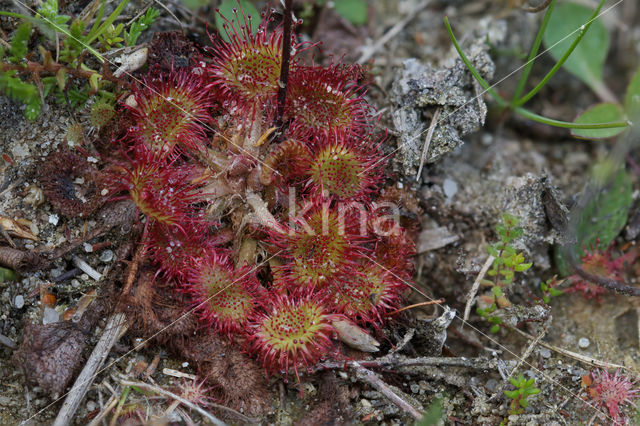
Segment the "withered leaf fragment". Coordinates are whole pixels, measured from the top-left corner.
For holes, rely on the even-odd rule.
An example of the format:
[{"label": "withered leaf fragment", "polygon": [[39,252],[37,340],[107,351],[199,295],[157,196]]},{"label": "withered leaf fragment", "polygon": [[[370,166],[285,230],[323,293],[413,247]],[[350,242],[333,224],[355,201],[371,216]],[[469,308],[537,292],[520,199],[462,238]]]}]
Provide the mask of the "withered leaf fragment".
[{"label": "withered leaf fragment", "polygon": [[28,322],[23,331],[23,341],[13,357],[13,362],[22,368],[28,382],[38,385],[54,397],[63,393],[82,363],[82,352],[86,345],[84,332],[77,324],[69,322],[60,322],[44,325]]}]

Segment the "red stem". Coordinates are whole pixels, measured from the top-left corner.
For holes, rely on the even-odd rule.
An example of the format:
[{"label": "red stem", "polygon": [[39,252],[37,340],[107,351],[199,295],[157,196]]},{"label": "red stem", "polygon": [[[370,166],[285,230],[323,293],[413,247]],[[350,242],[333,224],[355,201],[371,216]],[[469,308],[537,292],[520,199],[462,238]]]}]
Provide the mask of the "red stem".
[{"label": "red stem", "polygon": [[283,124],[283,118],[286,99],[289,71],[291,47],[292,14],[292,8],[293,0],[285,0],[284,19],[284,29],[282,47],[282,57],[281,66],[279,87],[277,95],[277,113],[275,125],[279,128],[281,128]]}]

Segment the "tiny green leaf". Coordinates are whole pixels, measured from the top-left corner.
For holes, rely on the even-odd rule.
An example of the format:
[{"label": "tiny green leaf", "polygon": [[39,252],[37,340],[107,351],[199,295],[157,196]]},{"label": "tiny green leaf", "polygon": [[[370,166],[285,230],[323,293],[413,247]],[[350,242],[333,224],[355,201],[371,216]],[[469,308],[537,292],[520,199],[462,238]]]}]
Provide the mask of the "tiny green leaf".
[{"label": "tiny green leaf", "polygon": [[624,104],[626,111],[627,115],[631,121],[636,121],[640,120],[640,69],[638,69],[635,74],[632,78],[629,84],[625,95]]},{"label": "tiny green leaf", "polygon": [[508,390],[504,391],[505,394],[508,398],[513,399],[517,398],[519,395],[519,391],[517,390],[509,391]]},{"label": "tiny green leaf", "polygon": [[364,0],[341,0],[335,2],[335,8],[336,12],[353,24],[356,25],[364,25],[367,21],[367,2]]},{"label": "tiny green leaf", "polygon": [[[591,107],[578,116],[574,122],[579,124],[594,123],[604,123],[625,121],[625,114],[621,107],[613,103],[601,103]],[[588,139],[592,139],[607,138],[615,136],[625,130],[625,128],[617,127],[606,129],[572,129],[572,134],[577,137]]]},{"label": "tiny green leaf", "polygon": [[9,59],[15,63],[19,63],[25,59],[28,49],[28,43],[31,33],[31,26],[28,22],[24,22],[19,25],[14,34],[12,38],[10,49],[11,56]]},{"label": "tiny green leaf", "polygon": [[[594,188],[587,188],[586,191],[598,191],[587,203],[577,220],[576,229],[576,243],[569,247],[561,248],[555,252],[557,265],[562,274],[566,276],[569,272],[568,253],[564,250],[572,250],[576,259],[583,257],[585,249],[592,247],[598,250],[605,250],[624,227],[627,221],[628,213],[632,203],[632,187],[630,178],[624,168],[617,170],[610,170],[612,166],[607,162],[602,162],[594,167],[592,175],[597,183]],[[606,174],[611,174],[608,179]]]},{"label": "tiny green leaf", "polygon": [[423,414],[422,418],[415,423],[415,426],[429,426],[439,424],[446,419],[445,415],[446,413],[443,408],[443,398],[442,397],[438,398],[435,398],[427,410]]},{"label": "tiny green leaf", "polygon": [[523,264],[516,265],[514,268],[516,272],[523,272],[531,268],[532,264],[533,263],[521,263]]},{"label": "tiny green leaf", "polygon": [[[595,20],[590,27],[580,42],[564,64],[565,69],[583,81],[594,90],[602,85],[602,79],[603,67],[609,46],[609,36],[605,27],[599,20]],[[574,3],[563,3],[556,6],[551,17],[543,39],[545,46],[549,49],[552,56],[557,60],[561,58],[579,34],[580,30],[589,20],[593,13],[593,9]]]},{"label": "tiny green leaf", "polygon": [[0,282],[7,282],[16,281],[18,278],[16,272],[10,269],[2,267],[0,267]]},{"label": "tiny green leaf", "polygon": [[[257,30],[257,25],[254,20],[259,19],[260,15],[257,9],[247,0],[226,0],[221,3],[215,16],[216,26],[221,37],[228,42],[230,41],[227,31],[231,33],[235,32],[240,32],[242,27],[246,25],[243,15],[247,17],[251,16],[253,19],[251,27],[251,32],[255,34]],[[228,29],[224,26],[229,26],[233,27]]]}]

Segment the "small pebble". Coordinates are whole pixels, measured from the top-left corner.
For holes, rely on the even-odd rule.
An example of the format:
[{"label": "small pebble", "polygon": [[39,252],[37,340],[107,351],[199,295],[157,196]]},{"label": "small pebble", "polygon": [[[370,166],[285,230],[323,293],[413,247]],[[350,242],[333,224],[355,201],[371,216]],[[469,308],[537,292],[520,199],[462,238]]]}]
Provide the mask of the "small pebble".
[{"label": "small pebble", "polygon": [[48,221],[50,224],[54,225],[54,226],[58,224],[59,218],[60,217],[56,214],[53,214],[49,216]]},{"label": "small pebble", "polygon": [[89,275],[85,273],[84,273],[80,275],[80,279],[84,281],[88,281],[89,279]]},{"label": "small pebble", "polygon": [[590,343],[589,339],[583,337],[581,338],[580,338],[578,342],[578,346],[582,349],[585,349],[589,347]]},{"label": "small pebble", "polygon": [[39,233],[39,229],[37,225],[33,220],[29,225],[30,230],[33,234],[37,236]]},{"label": "small pebble", "polygon": [[445,178],[443,182],[443,190],[445,197],[449,199],[453,197],[458,191],[458,187],[457,183],[453,180],[448,178]]},{"label": "small pebble", "polygon": [[99,258],[101,261],[106,263],[111,261],[112,260],[114,256],[114,252],[112,250],[106,249],[108,250],[104,250],[100,255]]},{"label": "small pebble", "polygon": [[54,309],[49,307],[45,307],[43,318],[42,323],[43,321],[43,325],[54,323],[59,321],[59,313]]},{"label": "small pebble", "polygon": [[540,347],[539,352],[542,357],[547,359],[551,357],[551,352],[549,349],[545,348],[541,348]]},{"label": "small pebble", "polygon": [[83,244],[85,252],[89,253],[93,252],[93,245],[86,242],[84,243]]},{"label": "small pebble", "polygon": [[50,277],[53,279],[59,277],[64,271],[64,269],[62,268],[55,268],[57,269],[52,269],[50,272]]},{"label": "small pebble", "polygon": [[80,283],[79,280],[75,279],[74,278],[71,282],[71,284],[74,288],[78,288],[80,287]]},{"label": "small pebble", "polygon": [[185,368],[189,366],[189,363],[188,362],[184,362],[181,364],[183,368]]},{"label": "small pebble", "polygon": [[96,408],[97,406],[95,402],[90,400],[86,402],[86,410],[89,412],[93,412]]},{"label": "small pebble", "polygon": [[106,196],[108,194],[108,190],[106,189],[102,189],[101,194],[102,196]]},{"label": "small pebble", "polygon": [[26,243],[28,244],[25,244],[25,249],[30,250],[32,250],[36,247],[32,244],[30,243]]},{"label": "small pebble", "polygon": [[420,386],[416,383],[412,383],[410,386],[411,392],[414,393],[419,393],[420,389]]},{"label": "small pebble", "polygon": [[18,309],[21,309],[24,305],[24,297],[21,295],[17,295],[15,298],[14,302],[14,306]]}]

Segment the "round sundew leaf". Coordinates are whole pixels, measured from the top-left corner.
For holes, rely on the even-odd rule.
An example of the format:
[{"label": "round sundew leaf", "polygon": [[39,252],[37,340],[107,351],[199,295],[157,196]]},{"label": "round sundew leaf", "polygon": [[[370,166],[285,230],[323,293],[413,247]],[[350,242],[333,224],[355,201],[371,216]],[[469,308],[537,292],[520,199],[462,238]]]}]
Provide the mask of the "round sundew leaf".
[{"label": "round sundew leaf", "polygon": [[[620,106],[613,103],[601,103],[591,107],[578,116],[574,121],[576,124],[594,124],[616,122],[623,121],[625,118],[624,112]],[[572,134],[577,137],[588,139],[594,139],[609,138],[617,135],[627,129],[623,127],[615,127],[617,128],[599,129],[572,129]]]},{"label": "round sundew leaf", "polygon": [[367,4],[366,0],[340,0],[335,2],[335,8],[336,12],[353,24],[356,25],[364,25],[367,21]]},{"label": "round sundew leaf", "polygon": [[[596,18],[575,49],[563,65],[565,69],[595,90],[602,85],[603,68],[609,47],[609,36],[604,24]],[[593,9],[574,3],[563,3],[556,6],[550,19],[543,40],[545,45],[554,59],[559,60],[578,36],[580,28],[588,22],[593,13]]]},{"label": "round sundew leaf", "polygon": [[0,282],[8,282],[15,281],[19,278],[16,272],[10,269],[6,268],[0,267]]},{"label": "round sundew leaf", "polygon": [[[243,16],[250,16],[254,19],[259,19],[260,15],[259,11],[255,8],[251,2],[247,0],[225,0],[220,5],[218,9],[220,11],[215,16],[216,26],[220,35],[226,42],[230,41],[229,37],[225,28],[225,18],[231,23],[236,32],[240,33],[240,27],[245,25]],[[251,26],[252,35],[256,33],[258,26],[257,24]],[[229,31],[234,32],[230,27]]]},{"label": "round sundew leaf", "polygon": [[362,164],[357,157],[357,153],[354,152],[345,147],[340,146],[336,147],[329,146],[318,153],[312,161],[312,165],[310,173],[311,177],[315,184],[320,185],[331,194],[342,198],[354,196],[362,189],[363,185],[362,181],[364,177]]}]

